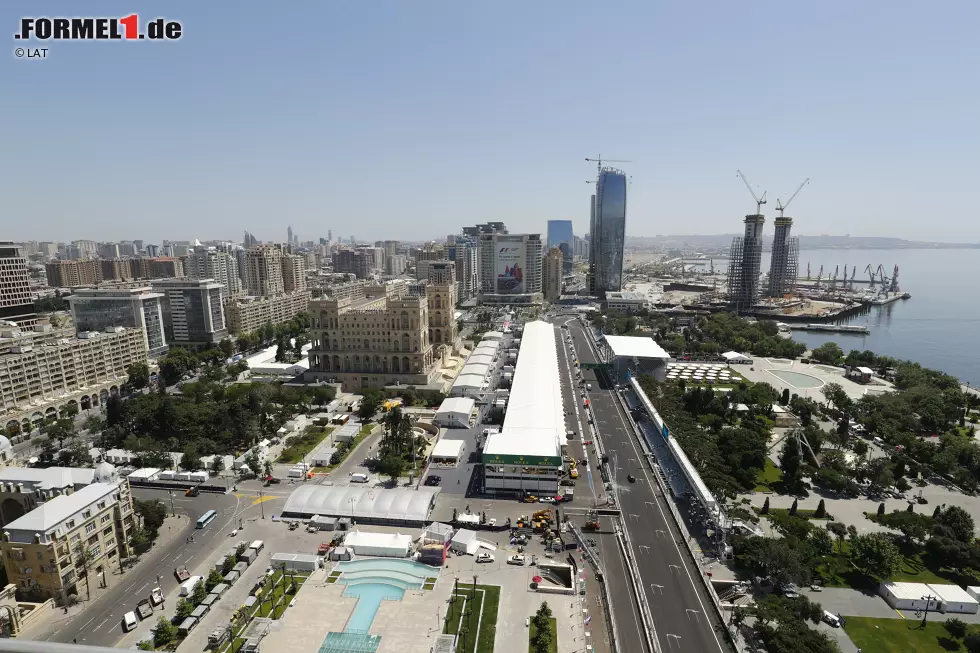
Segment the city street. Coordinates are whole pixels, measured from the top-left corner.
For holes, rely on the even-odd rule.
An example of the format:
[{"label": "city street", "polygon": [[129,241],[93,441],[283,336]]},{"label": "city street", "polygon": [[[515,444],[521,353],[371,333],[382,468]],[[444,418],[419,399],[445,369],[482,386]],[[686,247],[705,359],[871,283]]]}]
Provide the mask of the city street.
[{"label": "city street", "polygon": [[[702,572],[683,549],[683,538],[662,502],[671,500],[663,496],[649,466],[643,460],[643,456],[611,386],[603,375],[584,369],[583,378],[594,386],[589,395],[598,433],[609,456],[622,512],[622,522],[629,535],[645,593],[654,621],[657,639],[662,650],[699,652],[724,651],[722,627],[698,577]],[[580,363],[596,363],[595,354],[580,323],[574,321],[569,324]],[[616,624],[621,632],[628,630],[620,617]],[[636,483],[629,483],[626,477],[630,474],[636,477]],[[624,607],[615,614],[631,614]],[[609,573],[617,571],[614,565]]]}]

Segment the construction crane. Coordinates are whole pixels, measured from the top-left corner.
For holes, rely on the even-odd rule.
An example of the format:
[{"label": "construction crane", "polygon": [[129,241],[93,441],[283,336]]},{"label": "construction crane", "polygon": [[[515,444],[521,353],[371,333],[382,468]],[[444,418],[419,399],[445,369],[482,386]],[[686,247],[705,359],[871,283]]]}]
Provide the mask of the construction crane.
[{"label": "construction crane", "polygon": [[597,162],[597,173],[601,173],[602,167],[603,162],[610,163],[633,163],[629,160],[618,160],[602,159],[600,154],[597,158],[591,158],[587,157],[584,159],[588,162]]},{"label": "construction crane", "polygon": [[779,218],[783,218],[783,213],[784,211],[807,183],[811,180],[807,177],[799,186],[796,190],[790,197],[786,204],[781,204],[781,200],[777,199],[777,204],[776,208],[779,213]]},{"label": "construction crane", "polygon": [[737,174],[743,182],[757,204],[756,214],[761,214],[761,206],[767,203],[766,196],[768,191],[764,191],[761,198],[754,191],[744,175],[740,170],[737,170]]}]

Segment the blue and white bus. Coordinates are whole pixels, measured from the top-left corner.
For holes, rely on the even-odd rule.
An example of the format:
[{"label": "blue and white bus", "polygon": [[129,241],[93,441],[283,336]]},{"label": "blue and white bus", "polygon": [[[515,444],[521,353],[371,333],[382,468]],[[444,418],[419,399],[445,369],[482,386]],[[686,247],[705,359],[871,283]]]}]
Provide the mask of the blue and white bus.
[{"label": "blue and white bus", "polygon": [[196,524],[196,528],[200,529],[204,528],[212,521],[216,518],[217,514],[216,510],[210,510],[205,513],[197,520]]}]

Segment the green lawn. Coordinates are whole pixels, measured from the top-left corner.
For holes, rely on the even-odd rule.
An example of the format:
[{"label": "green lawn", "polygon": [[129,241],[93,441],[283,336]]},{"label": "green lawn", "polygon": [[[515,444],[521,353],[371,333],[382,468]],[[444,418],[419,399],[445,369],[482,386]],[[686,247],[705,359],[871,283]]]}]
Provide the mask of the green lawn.
[{"label": "green lawn", "polygon": [[[549,647],[549,653],[557,653],[558,649],[557,642],[557,620],[553,617],[549,619],[550,623],[550,628],[554,636]],[[533,639],[536,633],[536,628],[532,619],[529,631],[529,640],[528,649],[529,653],[533,653],[532,645]]]},{"label": "green lawn", "polygon": [[[961,641],[953,639],[940,621],[928,621],[924,629],[920,628],[922,620],[857,617],[846,617],[845,631],[857,647],[869,653],[940,653],[946,651],[965,651]],[[980,626],[971,625],[967,632],[980,632]]]},{"label": "green lawn", "polygon": [[781,480],[782,474],[781,470],[767,457],[765,461],[765,469],[760,472],[757,477],[756,482],[755,492],[764,492],[772,489],[772,485]]},{"label": "green lawn", "polygon": [[[458,640],[457,653],[493,653],[500,594],[500,588],[496,586],[477,585],[475,595],[472,584],[459,584],[458,593],[447,609],[443,633],[458,633],[460,626],[460,622],[465,618],[469,636]],[[466,597],[466,612],[461,614],[463,602],[462,597]],[[474,640],[479,623],[480,630],[478,640]]]},{"label": "green lawn", "polygon": [[370,435],[374,430],[377,425],[369,423],[362,425],[359,431],[359,436],[363,436]]},{"label": "green lawn", "polygon": [[295,436],[289,440],[289,444],[283,450],[278,460],[279,462],[288,463],[295,463],[299,462],[325,439],[333,429],[330,427],[324,427],[312,426],[307,428],[302,435]]},{"label": "green lawn", "polygon": [[[888,579],[894,582],[910,582],[947,584],[951,583],[963,586],[975,585],[979,582],[975,577],[963,575],[954,570],[930,567],[923,559],[921,554],[910,551],[903,554],[899,570]],[[823,584],[828,587],[846,587],[858,589],[876,589],[879,583],[877,579],[869,577],[851,565],[848,558],[850,550],[849,542],[844,542],[843,554],[837,553],[837,545],[835,541],[834,553],[826,558],[817,568],[817,576],[823,580]]]}]

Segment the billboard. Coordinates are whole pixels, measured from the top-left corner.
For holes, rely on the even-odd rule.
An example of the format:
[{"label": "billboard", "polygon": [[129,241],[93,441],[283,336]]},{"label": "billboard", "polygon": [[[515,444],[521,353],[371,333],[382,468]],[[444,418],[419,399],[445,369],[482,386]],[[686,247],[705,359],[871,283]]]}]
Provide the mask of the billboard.
[{"label": "billboard", "polygon": [[497,249],[495,258],[496,274],[496,285],[498,294],[521,294],[525,292],[525,280],[526,248],[523,238],[502,236],[497,238]]}]

